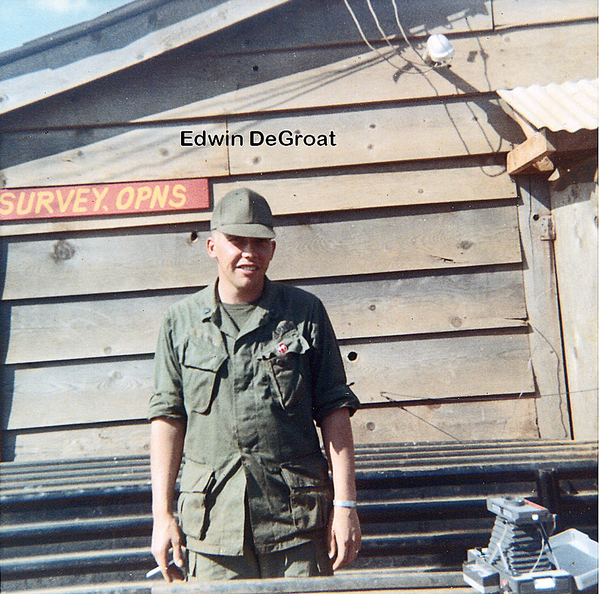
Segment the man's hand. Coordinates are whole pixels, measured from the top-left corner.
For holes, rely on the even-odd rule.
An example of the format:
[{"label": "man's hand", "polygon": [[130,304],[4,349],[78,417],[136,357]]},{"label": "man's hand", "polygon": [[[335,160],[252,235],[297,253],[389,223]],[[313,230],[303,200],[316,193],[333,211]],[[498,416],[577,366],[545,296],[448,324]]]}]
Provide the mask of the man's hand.
[{"label": "man's hand", "polygon": [[[183,537],[175,517],[166,515],[168,516],[154,519],[153,528],[151,550],[164,577],[167,582],[178,581],[184,580],[184,572],[185,562],[182,549]],[[172,550],[174,565],[169,565],[169,550]]]},{"label": "man's hand", "polygon": [[329,556],[333,562],[333,571],[355,561],[361,546],[361,531],[358,516],[355,508],[333,507],[329,520],[328,531],[328,538]]}]

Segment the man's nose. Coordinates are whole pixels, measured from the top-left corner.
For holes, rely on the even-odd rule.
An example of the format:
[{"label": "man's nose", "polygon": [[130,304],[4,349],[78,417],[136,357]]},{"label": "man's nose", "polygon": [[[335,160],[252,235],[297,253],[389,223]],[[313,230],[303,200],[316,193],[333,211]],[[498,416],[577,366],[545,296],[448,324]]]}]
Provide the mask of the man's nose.
[{"label": "man's nose", "polygon": [[248,254],[252,254],[256,253],[257,249],[257,242],[251,238],[247,238],[245,242],[242,245],[242,252]]}]

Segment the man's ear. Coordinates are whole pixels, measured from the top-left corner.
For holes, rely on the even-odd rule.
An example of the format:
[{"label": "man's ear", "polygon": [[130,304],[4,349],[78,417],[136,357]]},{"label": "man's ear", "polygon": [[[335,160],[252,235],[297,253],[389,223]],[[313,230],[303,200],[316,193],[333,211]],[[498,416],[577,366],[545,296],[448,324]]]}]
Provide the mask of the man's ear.
[{"label": "man's ear", "polygon": [[208,254],[211,258],[215,258],[217,257],[215,251],[215,241],[213,236],[209,235],[206,241],[206,247]]}]

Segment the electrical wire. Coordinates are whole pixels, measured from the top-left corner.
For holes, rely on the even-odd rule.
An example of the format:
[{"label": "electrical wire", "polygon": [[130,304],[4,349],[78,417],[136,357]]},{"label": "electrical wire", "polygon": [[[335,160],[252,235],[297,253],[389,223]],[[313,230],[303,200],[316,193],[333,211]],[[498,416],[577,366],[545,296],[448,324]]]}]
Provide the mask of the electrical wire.
[{"label": "electrical wire", "polygon": [[387,44],[387,45],[393,49],[395,49],[387,36],[381,26],[378,18],[370,0],[366,0],[368,6],[371,14],[380,33]]},{"label": "electrical wire", "polygon": [[364,42],[369,48],[392,66],[397,69],[399,68],[393,64],[388,58],[371,44],[366,37],[357,17],[354,12],[350,5],[348,0],[343,0],[358,30],[358,31]]},{"label": "electrical wire", "polygon": [[393,5],[396,22],[401,33],[404,39],[408,45],[419,57],[422,62],[422,65],[429,66],[426,62],[423,57],[410,42],[400,21],[399,16],[396,0],[391,0]]},{"label": "electrical wire", "polygon": [[[549,540],[549,536],[544,525],[542,522],[540,526],[541,530],[543,539],[551,554],[552,555],[555,567],[559,570],[561,569],[557,558],[552,548]],[[552,531],[552,533],[555,528],[555,524]]]},{"label": "electrical wire", "polygon": [[[385,55],[371,44],[368,40],[357,17],[348,0],[343,0],[346,7],[351,16],[362,39],[369,49],[375,53],[399,72],[404,73],[406,67],[400,67],[396,65]],[[427,63],[422,56],[409,41],[400,21],[395,0],[392,0],[394,7],[396,21],[404,38],[408,45],[416,54],[420,58],[421,64],[417,64],[401,56],[404,61],[411,65],[419,65],[424,66],[428,69],[424,72],[419,71],[418,74],[423,74],[434,68]],[[376,25],[383,38],[390,48],[397,54],[396,49],[391,42],[389,38],[385,33],[375,12],[370,0],[366,0],[371,13],[374,19]]]},{"label": "electrical wire", "polygon": [[542,538],[542,544],[540,549],[539,554],[533,567],[530,571],[525,574],[526,575],[530,575],[534,573],[540,562],[543,556],[544,550],[545,548],[545,544]]}]

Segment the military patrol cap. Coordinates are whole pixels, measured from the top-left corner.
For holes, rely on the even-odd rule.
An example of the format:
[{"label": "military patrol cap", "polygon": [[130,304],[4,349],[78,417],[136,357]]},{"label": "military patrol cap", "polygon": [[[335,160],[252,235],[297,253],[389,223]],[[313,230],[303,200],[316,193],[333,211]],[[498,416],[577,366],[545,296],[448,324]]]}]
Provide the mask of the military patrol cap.
[{"label": "military patrol cap", "polygon": [[271,210],[265,198],[248,188],[241,188],[229,192],[214,206],[211,222],[211,230],[217,230],[225,234],[245,237],[266,238],[270,239],[276,237],[273,228],[273,218]]}]

